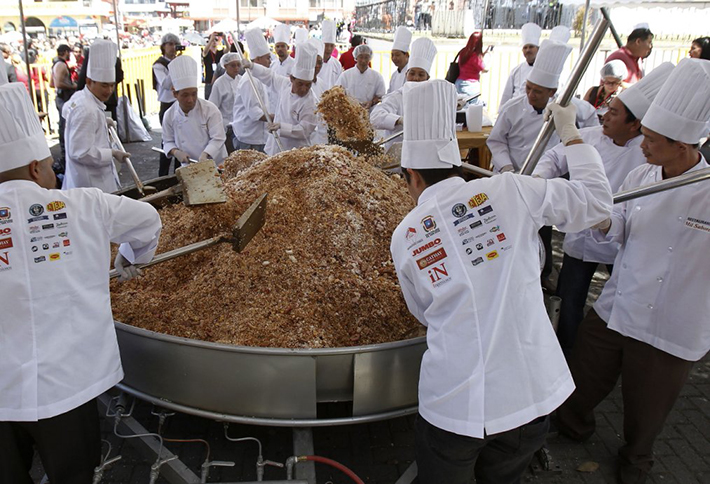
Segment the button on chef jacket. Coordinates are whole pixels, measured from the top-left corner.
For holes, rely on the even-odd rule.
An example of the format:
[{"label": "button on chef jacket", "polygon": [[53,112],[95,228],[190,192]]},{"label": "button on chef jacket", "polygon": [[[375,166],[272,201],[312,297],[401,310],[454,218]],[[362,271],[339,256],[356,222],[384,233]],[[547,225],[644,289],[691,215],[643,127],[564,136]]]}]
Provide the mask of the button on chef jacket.
[{"label": "button on chef jacket", "polygon": [[386,94],[386,90],[383,77],[380,73],[368,67],[364,73],[361,73],[357,67],[344,71],[338,79],[335,85],[342,85],[348,95],[354,98],[360,103],[366,103],[371,101],[375,96],[382,97]]},{"label": "button on chef jacket", "polygon": [[[603,128],[599,126],[580,130],[583,141],[592,146],[600,153],[603,165],[613,193],[617,193],[628,173],[637,167],[646,164],[646,160],[640,147],[643,137],[640,135],[630,140],[623,146],[616,145],[611,138],[603,134]],[[564,239],[563,248],[565,253],[577,259],[589,262],[612,264],[618,251],[619,246],[618,242],[606,241],[600,242],[595,238],[591,229],[587,229],[581,232],[567,233]],[[568,172],[567,159],[565,155],[565,148],[563,144],[559,144],[542,155],[533,173],[547,179],[562,176]]]},{"label": "button on chef jacket", "polygon": [[76,408],[112,387],[123,378],[123,374],[112,316],[109,292],[110,243],[123,243],[120,250],[129,261],[142,264],[151,260],[156,248],[161,227],[159,215],[149,204],[105,193],[95,188],[64,191],[43,189],[31,181],[16,180],[0,184],[0,229],[4,233],[0,255],[0,282],[3,312],[0,325],[0,421],[35,421],[52,417]]},{"label": "button on chef jacket", "polygon": [[549,180],[508,174],[466,183],[459,177],[447,179],[425,189],[416,206],[393,232],[391,250],[403,294],[410,312],[427,328],[428,349],[423,356],[419,386],[419,413],[432,425],[451,432],[476,438],[513,429],[553,411],[573,392],[574,384],[544,306],[539,280],[538,230],[545,225],[555,225],[566,231],[578,231],[606,218],[611,211],[611,192],[597,152],[589,145],[574,145],[566,148],[573,182],[560,179]]},{"label": "button on chef jacket", "polygon": [[[235,97],[232,121],[232,128],[234,133],[238,140],[245,144],[258,145],[265,145],[267,134],[265,121],[260,121],[264,113],[255,95],[252,87],[247,75],[244,75],[240,80],[237,93]],[[269,104],[269,97],[263,83],[257,79],[253,79],[262,99],[267,107]]]},{"label": "button on chef jacket", "polygon": [[526,91],[526,82],[529,75],[533,68],[534,67],[525,61],[513,68],[509,76],[503,91],[499,105],[501,106],[513,98],[521,95],[525,95]]},{"label": "button on chef jacket", "polygon": [[235,95],[237,91],[241,76],[238,75],[233,78],[226,74],[222,74],[213,84],[209,99],[217,107],[221,113],[225,130],[231,125],[232,119]]},{"label": "button on chef jacket", "polygon": [[157,83],[157,87],[158,101],[162,103],[174,103],[176,100],[172,92],[173,83],[170,77],[168,68],[160,64],[156,63],[152,67]]},{"label": "button on chef jacket", "polygon": [[66,121],[65,134],[66,156],[66,164],[65,175],[62,188],[67,189],[79,187],[94,187],[108,193],[117,191],[120,187],[119,178],[113,161],[106,121],[105,104],[90,92],[87,87],[76,93],[63,107],[62,114]]},{"label": "button on chef jacket", "polygon": [[406,76],[408,68],[408,63],[401,70],[395,69],[391,76],[387,93],[391,93],[399,89],[403,86],[406,81]]},{"label": "button on chef jacket", "polygon": [[213,103],[198,98],[195,107],[187,114],[180,108],[179,103],[174,103],[166,112],[163,119],[163,149],[167,153],[176,148],[187,153],[190,158],[197,160],[203,151],[208,153],[219,166],[227,155],[224,144],[226,139],[222,116],[219,110]]},{"label": "button on chef jacket", "polygon": [[[277,109],[275,113],[274,122],[280,124],[279,134],[284,150],[310,146],[310,139],[316,127],[315,102],[314,97],[308,94],[302,97],[291,93],[292,85],[290,78],[278,75],[271,70],[256,64],[253,67],[253,74],[270,90],[270,94],[276,101]],[[268,136],[265,148],[266,154],[271,156],[280,152],[273,136]]]},{"label": "button on chef jacket", "polygon": [[333,87],[337,82],[340,76],[343,72],[343,68],[339,61],[335,57],[331,56],[330,59],[323,59],[323,64],[318,76],[318,80],[323,82],[323,92]]},{"label": "button on chef jacket", "polygon": [[[707,321],[710,310],[710,298],[707,290],[710,279],[710,257],[706,254],[710,243],[710,189],[702,182],[616,204],[612,216],[612,225],[606,237],[598,230],[594,235],[601,240],[612,240],[622,243],[614,264],[614,271],[594,306],[595,310],[611,329],[623,335],[646,343],[662,351],[688,361],[697,361],[710,350],[710,326]],[[620,190],[632,189],[662,180],[662,167],[647,164],[630,172]],[[702,159],[688,173],[709,167],[706,160]]]},{"label": "button on chef jacket", "polygon": [[[544,122],[543,110],[539,115],[528,101],[527,96],[517,96],[500,108],[499,115],[486,142],[491,152],[494,170],[498,171],[505,166],[511,164],[515,167],[516,171],[520,170],[538,135]],[[579,104],[573,100],[577,111],[577,126],[582,127],[598,126],[599,122],[594,109],[590,104],[583,101]],[[548,150],[560,142],[558,135],[554,132],[547,144]],[[588,104],[588,110],[581,103]]]},{"label": "button on chef jacket", "polygon": [[[375,106],[370,114],[370,121],[374,128],[378,129],[385,130],[385,138],[402,131],[403,125],[394,125],[403,113],[403,96],[401,88],[389,94],[383,98],[382,102]],[[401,139],[396,139],[386,143],[385,149],[397,142],[401,142]]]}]

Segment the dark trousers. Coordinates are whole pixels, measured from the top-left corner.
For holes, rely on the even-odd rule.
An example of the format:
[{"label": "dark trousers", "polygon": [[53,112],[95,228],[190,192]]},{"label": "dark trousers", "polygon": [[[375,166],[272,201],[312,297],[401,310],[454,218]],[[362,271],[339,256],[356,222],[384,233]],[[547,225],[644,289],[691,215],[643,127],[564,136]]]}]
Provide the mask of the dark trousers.
[{"label": "dark trousers", "polygon": [[60,169],[60,173],[64,173],[65,169],[66,158],[65,141],[64,135],[65,131],[65,120],[62,115],[62,109],[66,101],[60,98],[61,97],[56,97],[55,102],[59,115],[58,130],[60,149],[60,158],[56,160],[59,165]]},{"label": "dark trousers", "polygon": [[544,248],[545,252],[545,262],[542,270],[541,277],[543,279],[547,279],[551,275],[553,267],[552,235],[552,226],[543,226],[539,231],[539,235],[543,243]]},{"label": "dark trousers", "polygon": [[35,422],[0,422],[0,484],[33,484],[29,472],[31,468],[35,446],[38,452],[45,471],[52,484],[91,484],[94,470],[100,464],[101,454],[101,442],[97,401],[93,399],[85,404],[61,415]]},{"label": "dark trousers", "polygon": [[231,125],[227,127],[226,132],[226,137],[225,146],[227,150],[227,153],[230,154],[236,150],[236,149],[233,142],[234,134]]},{"label": "dark trousers", "polygon": [[521,482],[521,477],[536,451],[543,446],[549,427],[549,416],[541,417],[518,428],[494,435],[486,435],[482,440],[449,432],[432,425],[419,415],[416,424],[416,458],[418,470],[418,478],[413,482],[421,484],[470,484],[475,476],[476,484],[515,484]]},{"label": "dark trousers", "polygon": [[611,330],[595,311],[591,310],[580,326],[569,366],[577,388],[569,398],[557,411],[558,423],[560,432],[576,440],[587,440],[595,431],[594,409],[613,389],[621,375],[624,419],[623,426],[625,444],[619,449],[620,464],[619,477],[621,483],[644,483],[653,463],[652,445],[660,432],[691,370],[693,363],[676,357],[644,343]]},{"label": "dark trousers", "polygon": [[[561,298],[561,308],[557,336],[561,347],[567,358],[571,355],[572,348],[576,339],[578,328],[584,317],[584,309],[591,282],[599,264],[595,262],[588,262],[572,257],[565,253],[563,258],[563,262],[559,276],[555,294]],[[608,263],[606,266],[610,275],[614,266]]]},{"label": "dark trousers", "polygon": [[[159,164],[159,176],[165,176],[169,174],[171,163],[171,158],[164,154],[161,154]],[[162,128],[163,119],[165,112],[171,107],[173,103],[167,103],[161,102],[160,105],[159,116],[159,120]],[[180,167],[180,162],[176,159],[173,160],[174,170]],[[161,141],[161,147],[163,146]]]}]

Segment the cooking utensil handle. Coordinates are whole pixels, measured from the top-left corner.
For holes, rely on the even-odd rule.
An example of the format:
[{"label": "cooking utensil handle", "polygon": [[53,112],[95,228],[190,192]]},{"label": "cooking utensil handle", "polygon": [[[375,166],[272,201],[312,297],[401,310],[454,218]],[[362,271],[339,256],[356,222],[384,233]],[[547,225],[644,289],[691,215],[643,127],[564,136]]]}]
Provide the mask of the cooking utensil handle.
[{"label": "cooking utensil handle", "polygon": [[[166,156],[171,156],[168,154],[163,150],[159,148],[155,147],[151,147],[151,150],[165,155]],[[188,160],[192,163],[199,163],[199,160],[191,159],[193,158],[188,158]]]},{"label": "cooking utensil handle", "polygon": [[[139,177],[129,157],[125,159],[125,162],[133,179],[136,186],[141,196],[145,196],[144,186]],[[116,131],[114,127],[109,127],[108,130],[112,141],[120,150],[125,152],[125,150]]]}]

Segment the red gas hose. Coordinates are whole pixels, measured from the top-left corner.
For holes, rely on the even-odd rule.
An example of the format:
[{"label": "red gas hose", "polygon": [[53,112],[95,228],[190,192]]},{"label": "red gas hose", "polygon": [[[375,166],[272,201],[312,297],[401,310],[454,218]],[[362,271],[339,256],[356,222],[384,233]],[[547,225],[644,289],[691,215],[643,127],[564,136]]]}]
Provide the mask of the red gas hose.
[{"label": "red gas hose", "polygon": [[357,476],[354,472],[342,464],[338,462],[331,459],[319,456],[310,455],[310,456],[299,457],[299,460],[304,460],[318,462],[323,463],[340,470],[349,477],[357,484],[364,484],[364,481]]}]

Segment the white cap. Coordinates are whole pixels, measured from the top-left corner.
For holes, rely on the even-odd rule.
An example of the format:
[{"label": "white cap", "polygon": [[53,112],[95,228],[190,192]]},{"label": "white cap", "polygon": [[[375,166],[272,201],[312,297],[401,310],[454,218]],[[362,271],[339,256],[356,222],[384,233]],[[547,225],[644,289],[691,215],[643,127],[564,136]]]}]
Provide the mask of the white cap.
[{"label": "white cap", "polygon": [[235,52],[228,52],[223,55],[220,60],[220,64],[223,69],[227,64],[228,64],[232,62],[239,61],[240,57],[238,56],[240,55]]},{"label": "white cap", "polygon": [[295,64],[292,70],[291,74],[294,78],[306,81],[311,81],[314,79],[316,60],[318,52],[316,47],[309,41],[299,44],[295,54]]},{"label": "white cap", "polygon": [[524,24],[521,28],[521,38],[523,46],[528,45],[540,46],[540,38],[542,30],[537,24],[531,22]]},{"label": "white cap", "polygon": [[710,119],[710,61],[702,59],[684,58],[671,73],[652,103],[642,122],[643,126],[649,129],[676,141],[692,144],[698,143],[700,139],[708,134],[707,126]]},{"label": "white cap", "polygon": [[27,165],[33,161],[41,161],[51,156],[42,128],[25,86],[21,83],[8,83],[0,87],[0,151],[2,155],[0,159],[0,173]]},{"label": "white cap", "polygon": [[308,40],[308,30],[303,27],[299,27],[295,30],[294,37],[294,44],[297,45]]},{"label": "white cap", "polygon": [[550,40],[552,40],[565,44],[569,41],[570,35],[570,30],[567,26],[560,25],[553,28],[550,33]]},{"label": "white cap", "polygon": [[270,52],[269,46],[264,37],[262,30],[258,28],[254,28],[245,32],[245,36],[249,51],[250,60],[269,54]]},{"label": "white cap", "polygon": [[323,20],[321,27],[322,31],[322,41],[325,43],[331,43],[336,44],[336,26],[334,20]]},{"label": "white cap", "polygon": [[198,84],[198,64],[193,58],[187,55],[181,55],[172,60],[168,65],[169,74],[175,91],[179,91],[188,88],[197,88]]},{"label": "white cap", "polygon": [[8,83],[9,82],[7,74],[7,64],[1,54],[0,56],[0,86],[1,86]]},{"label": "white cap", "polygon": [[604,65],[600,71],[601,78],[603,79],[607,77],[613,77],[619,80],[622,80],[626,78],[628,73],[626,66],[624,62],[618,59],[613,60],[608,62]]},{"label": "white cap", "polygon": [[276,26],[273,36],[274,36],[274,43],[281,43],[290,44],[290,35],[291,33],[290,26],[286,24],[281,24]]},{"label": "white cap", "polygon": [[661,64],[648,73],[640,80],[628,88],[619,93],[617,97],[637,119],[642,120],[645,116],[651,104],[674,69],[675,66],[670,62],[666,62]]},{"label": "white cap", "polygon": [[317,55],[321,56],[322,58],[324,55],[324,44],[322,40],[314,37],[308,40],[308,43],[312,45],[316,50]]},{"label": "white cap", "polygon": [[437,79],[419,83],[405,83],[407,89],[403,89],[403,116],[404,120],[401,162],[402,168],[425,169],[439,169],[462,165],[456,134],[455,123],[457,95],[455,86],[447,81]]},{"label": "white cap", "polygon": [[431,39],[427,37],[422,37],[417,39],[412,43],[411,48],[410,56],[407,68],[421,68],[430,74],[432,64],[437,54],[437,48]]},{"label": "white cap", "polygon": [[87,74],[87,78],[93,81],[98,82],[114,83],[116,80],[116,62],[118,51],[117,45],[109,40],[98,39],[94,41],[90,47]]},{"label": "white cap", "polygon": [[544,40],[541,45],[534,64],[527,80],[530,82],[546,88],[557,88],[559,83],[559,78],[567,58],[572,49],[569,45],[552,40]]},{"label": "white cap", "polygon": [[650,27],[648,23],[644,22],[636,24],[633,28],[633,30],[640,29],[649,29],[650,31]]},{"label": "white cap", "polygon": [[410,44],[412,37],[412,32],[407,28],[403,26],[399,26],[395,32],[392,50],[398,50],[402,52],[409,52]]}]

